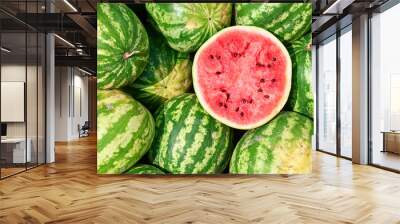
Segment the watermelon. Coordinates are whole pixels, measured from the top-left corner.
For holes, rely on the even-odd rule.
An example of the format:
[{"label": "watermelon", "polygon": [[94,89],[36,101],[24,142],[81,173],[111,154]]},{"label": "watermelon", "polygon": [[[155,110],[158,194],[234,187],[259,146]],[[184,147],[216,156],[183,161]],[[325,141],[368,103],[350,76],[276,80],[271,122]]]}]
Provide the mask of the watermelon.
[{"label": "watermelon", "polygon": [[205,42],[197,52],[194,59],[192,71],[194,89],[203,108],[217,120],[231,127],[246,130],[261,126],[278,114],[284,106],[289,96],[291,85],[291,73],[292,63],[288,52],[284,45],[273,35],[264,29],[252,26],[232,26],[222,30]]},{"label": "watermelon", "polygon": [[186,93],[169,100],[158,109],[155,116],[156,122],[156,135],[152,146],[149,152],[149,160],[154,164],[174,174],[213,174],[222,172],[228,163],[231,153],[232,132],[230,128],[215,120],[203,110],[195,95]]},{"label": "watermelon", "polygon": [[150,53],[149,62],[146,68],[140,77],[130,86],[126,88],[126,91],[132,95],[136,99],[143,103],[150,111],[153,111],[165,101],[175,96],[177,96],[185,92],[190,89],[192,84],[191,73],[191,69],[192,65],[189,54],[185,53],[180,53],[170,48],[164,37],[149,27],[148,30],[150,45]]},{"label": "watermelon", "polygon": [[234,150],[230,164],[230,173],[237,174],[290,174],[309,173],[311,170],[311,163],[312,159],[311,152],[311,138],[313,130],[313,124],[312,120],[295,112],[281,112],[278,116],[268,123],[258,128],[249,131],[242,137]]},{"label": "watermelon", "polygon": [[117,3],[99,3],[97,7],[97,87],[100,89],[112,89],[122,87],[134,81],[143,71],[147,63],[149,54],[149,44],[147,34],[142,24],[135,14],[125,4]]},{"label": "watermelon", "polygon": [[147,3],[146,8],[149,13],[156,23],[158,27],[166,38],[170,46],[174,49],[181,52],[194,52],[209,38],[219,30],[229,25],[231,20],[232,10],[232,4],[228,3]]},{"label": "watermelon", "polygon": [[281,40],[287,43],[298,39],[311,29],[312,9],[312,3],[235,3],[236,15],[236,25],[244,25],[257,26],[265,29],[277,36]]},{"label": "watermelon", "polygon": [[148,150],[152,143],[155,131],[155,124],[152,116],[148,110],[138,102],[128,95],[119,90],[97,90],[97,121],[98,125],[97,138],[97,172],[100,174],[118,174],[122,173],[134,165]]},{"label": "watermelon", "polygon": [[163,171],[156,167],[151,165],[145,164],[138,164],[134,166],[124,173],[129,174],[165,174]]},{"label": "watermelon", "polygon": [[298,112],[307,116],[313,119],[313,111],[314,103],[313,99],[312,82],[312,75],[311,42],[311,32],[303,37],[293,42],[291,46],[288,49],[292,59],[293,65],[292,71],[293,71],[291,92],[285,109]]}]

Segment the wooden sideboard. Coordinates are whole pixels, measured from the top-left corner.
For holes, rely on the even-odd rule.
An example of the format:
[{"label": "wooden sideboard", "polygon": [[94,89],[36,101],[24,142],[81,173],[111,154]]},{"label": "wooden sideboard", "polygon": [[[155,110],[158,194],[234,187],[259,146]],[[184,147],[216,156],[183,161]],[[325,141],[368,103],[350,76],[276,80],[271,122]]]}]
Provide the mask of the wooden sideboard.
[{"label": "wooden sideboard", "polygon": [[390,152],[398,154],[400,154],[400,131],[384,131],[386,132],[382,132],[383,136],[383,152]]}]

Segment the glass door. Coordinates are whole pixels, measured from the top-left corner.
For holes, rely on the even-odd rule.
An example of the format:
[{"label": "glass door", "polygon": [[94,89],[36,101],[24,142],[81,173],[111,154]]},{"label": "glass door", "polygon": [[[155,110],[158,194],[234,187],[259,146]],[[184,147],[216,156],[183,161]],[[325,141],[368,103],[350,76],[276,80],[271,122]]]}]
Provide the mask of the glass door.
[{"label": "glass door", "polygon": [[[1,133],[0,156],[0,179],[4,178],[37,166],[45,162],[45,94],[46,90],[45,79],[45,74],[46,56],[45,47],[46,43],[45,34],[9,15],[16,14],[23,15],[27,13],[44,13],[43,5],[46,1],[9,1],[0,3],[0,8],[15,9],[15,13],[7,14],[0,11],[0,94],[0,112]],[[2,22],[7,19],[8,23]]]},{"label": "glass door", "polygon": [[2,129],[1,150],[1,173],[3,178],[26,170],[26,163],[31,161],[31,151],[26,151],[27,145],[26,136],[27,132],[26,117],[26,93],[27,87],[26,83],[27,77],[27,39],[26,32],[3,32],[1,35],[2,54],[1,59],[1,118]]}]

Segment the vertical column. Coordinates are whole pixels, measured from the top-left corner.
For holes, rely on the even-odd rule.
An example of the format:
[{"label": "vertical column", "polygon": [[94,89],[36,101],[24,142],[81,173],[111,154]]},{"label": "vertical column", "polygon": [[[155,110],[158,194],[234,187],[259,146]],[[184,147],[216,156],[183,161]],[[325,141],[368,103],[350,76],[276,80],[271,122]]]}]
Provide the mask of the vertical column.
[{"label": "vertical column", "polygon": [[317,120],[318,122],[317,115],[317,105],[318,101],[317,96],[318,92],[317,94],[317,47],[316,45],[312,45],[312,85],[314,101],[313,116],[313,124],[314,126],[312,140],[312,144],[313,150],[316,150],[318,148],[317,145]]},{"label": "vertical column", "polygon": [[369,108],[368,104],[368,86],[369,72],[368,65],[369,61],[368,56],[368,29],[369,31],[368,22],[368,15],[364,14],[354,19],[352,27],[353,31],[352,40],[352,51],[353,49],[352,61],[353,65],[352,70],[353,75],[352,84],[352,93],[353,97],[352,102],[352,159],[354,163],[363,164],[368,164],[368,112]]},{"label": "vertical column", "polygon": [[[46,163],[51,163],[55,161],[55,147],[54,143],[55,129],[55,47],[54,36],[51,32],[46,35]],[[54,7],[51,3],[51,1],[46,1],[46,12],[54,12]]]},{"label": "vertical column", "polygon": [[341,108],[340,109],[341,103],[341,90],[340,86],[341,82],[341,63],[340,58],[341,54],[340,49],[341,49],[340,44],[340,40],[341,32],[339,27],[337,27],[336,36],[336,155],[340,157],[341,155],[341,112],[340,114]]}]

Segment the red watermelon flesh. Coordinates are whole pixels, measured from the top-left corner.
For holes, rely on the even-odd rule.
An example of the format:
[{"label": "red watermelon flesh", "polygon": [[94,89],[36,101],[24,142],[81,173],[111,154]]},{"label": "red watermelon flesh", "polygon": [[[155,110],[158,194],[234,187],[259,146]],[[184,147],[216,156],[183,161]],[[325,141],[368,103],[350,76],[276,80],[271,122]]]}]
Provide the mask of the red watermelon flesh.
[{"label": "red watermelon flesh", "polygon": [[289,54],[283,44],[272,34],[260,28],[248,26],[234,26],[222,30],[207,41],[197,52],[194,60],[193,73],[194,88],[200,102],[206,111],[219,121],[231,127],[241,129],[251,129],[265,124],[281,111],[288,98],[291,85],[291,60]]}]

